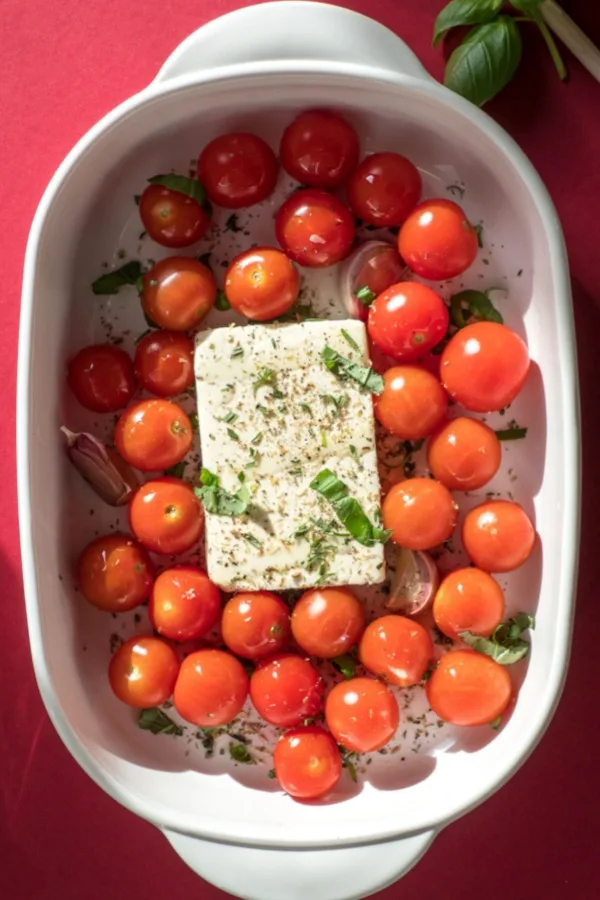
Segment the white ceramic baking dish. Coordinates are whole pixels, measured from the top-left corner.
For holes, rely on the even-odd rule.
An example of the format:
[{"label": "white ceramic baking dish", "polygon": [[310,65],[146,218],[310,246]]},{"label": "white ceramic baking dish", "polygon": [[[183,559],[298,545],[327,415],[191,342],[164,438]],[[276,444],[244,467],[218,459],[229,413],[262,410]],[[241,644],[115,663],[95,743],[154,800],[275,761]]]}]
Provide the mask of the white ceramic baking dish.
[{"label": "white ceramic baking dish", "polygon": [[[53,723],[74,757],[95,781],[122,804],[162,829],[174,848],[194,870],[231,893],[254,900],[343,900],[365,896],[398,878],[422,856],[440,828],[483,801],[516,771],[541,737],[557,704],[568,660],[578,544],[579,460],[578,393],[568,269],[560,226],[544,185],[515,143],[482,112],[433,81],[406,46],[384,27],[352,12],[320,4],[293,2],[248,8],[216,20],[190,36],[166,62],[153,84],[105,117],[74,147],[53,178],[35,215],[26,255],[20,334],[18,393],[19,510],[29,633],[38,685]],[[140,226],[132,200],[149,174],[186,164],[210,137],[231,127],[254,129],[274,141],[294,111],[317,105],[339,108],[355,123],[366,149],[399,149],[421,165],[429,192],[466,190],[463,202],[472,220],[484,219],[485,249],[469,284],[508,287],[502,308],[507,322],[526,336],[535,366],[525,390],[512,411],[530,429],[527,441],[508,447],[501,490],[512,490],[534,515],[541,541],[533,560],[507,580],[509,610],[538,608],[529,667],[512,717],[497,735],[489,729],[445,729],[419,753],[375,763],[357,787],[347,778],[330,804],[299,804],[282,794],[260,766],[232,768],[229,763],[188,754],[174,739],[158,738],[137,729],[128,709],[116,703],[106,684],[107,640],[116,623],[80,602],[72,584],[72,564],[84,543],[98,530],[114,526],[114,518],[89,515],[92,496],[66,462],[57,431],[66,418],[71,427],[96,426],[64,393],[64,361],[71,351],[105,335],[106,317],[117,327],[144,329],[135,297],[119,295],[101,306],[88,289],[103,260],[117,261],[120,246],[133,254]]]}]

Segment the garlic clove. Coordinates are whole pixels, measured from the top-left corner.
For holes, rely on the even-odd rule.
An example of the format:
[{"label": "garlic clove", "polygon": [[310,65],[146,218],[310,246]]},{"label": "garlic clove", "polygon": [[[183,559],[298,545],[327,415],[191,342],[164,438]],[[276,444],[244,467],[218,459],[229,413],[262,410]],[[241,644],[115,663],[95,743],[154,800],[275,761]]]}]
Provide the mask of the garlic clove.
[{"label": "garlic clove", "polygon": [[108,447],[90,433],[73,433],[64,426],[60,428],[67,440],[67,454],[77,470],[103,500],[113,506],[121,506],[128,502],[139,485],[138,477],[134,471],[112,448]]},{"label": "garlic clove", "polygon": [[399,546],[396,556],[396,566],[391,585],[389,598],[385,607],[409,617],[418,615],[431,606],[440,581],[438,569],[432,557],[424,551],[412,551]]}]

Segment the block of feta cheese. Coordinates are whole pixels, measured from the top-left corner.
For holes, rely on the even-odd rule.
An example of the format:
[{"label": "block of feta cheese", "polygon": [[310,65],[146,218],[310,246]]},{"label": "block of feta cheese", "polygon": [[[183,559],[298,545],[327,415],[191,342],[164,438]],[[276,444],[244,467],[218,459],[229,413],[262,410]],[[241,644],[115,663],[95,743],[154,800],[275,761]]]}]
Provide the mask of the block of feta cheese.
[{"label": "block of feta cheese", "polygon": [[252,499],[246,512],[235,516],[206,512],[206,550],[208,575],[224,590],[284,590],[320,585],[375,584],[385,580],[383,543],[366,546],[355,540],[339,521],[332,506],[309,483],[326,468],[341,480],[373,524],[379,524],[380,492],[376,452],[372,394],[351,377],[342,380],[326,367],[321,355],[326,346],[358,364],[370,367],[365,327],[360,321],[319,320],[295,324],[233,326],[200,332],[196,337],[195,368],[202,466],[219,479],[219,487],[233,496],[244,483]]}]

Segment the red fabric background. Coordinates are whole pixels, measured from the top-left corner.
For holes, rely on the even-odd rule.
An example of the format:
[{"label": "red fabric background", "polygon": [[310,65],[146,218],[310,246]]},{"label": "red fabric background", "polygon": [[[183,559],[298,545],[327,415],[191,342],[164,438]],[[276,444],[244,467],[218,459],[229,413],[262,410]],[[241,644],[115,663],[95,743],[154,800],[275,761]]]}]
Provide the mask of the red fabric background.
[{"label": "red fabric background", "polygon": [[[3,515],[0,519],[0,573],[3,639],[0,654],[0,896],[6,900],[127,900],[160,896],[224,900],[225,895],[197,879],[176,857],[156,830],[116,805],[85,776],[62,746],[43,710],[34,681],[27,640],[20,570],[15,483],[14,406],[18,318],[23,254],[31,218],[48,179],[71,146],[101,115],[145,85],[177,44],[202,23],[239,5],[235,0],[183,0],[134,2],[130,0],[1,0],[0,146],[2,275],[0,346],[0,461]],[[559,84],[540,38],[531,30],[526,39],[524,62],[513,85],[488,109],[528,153],[550,189],[565,229],[571,261],[579,347],[583,421],[584,488],[581,569],[572,661],[562,703],[541,745],[510,783],[482,807],[445,830],[421,863],[401,883],[378,895],[378,900],[428,900],[442,896],[455,900],[480,893],[489,900],[594,897],[600,894],[596,847],[600,836],[597,749],[600,742],[600,718],[595,707],[600,610],[596,564],[600,534],[597,511],[600,501],[595,442],[600,436],[598,341],[600,337],[599,229],[596,218],[600,195],[600,86],[566,53],[570,74],[569,86]],[[399,33],[435,76],[442,76],[442,58],[429,44],[433,19],[444,0],[354,0],[346,5],[369,14]],[[600,46],[600,6],[589,0],[563,0],[563,5]]]}]

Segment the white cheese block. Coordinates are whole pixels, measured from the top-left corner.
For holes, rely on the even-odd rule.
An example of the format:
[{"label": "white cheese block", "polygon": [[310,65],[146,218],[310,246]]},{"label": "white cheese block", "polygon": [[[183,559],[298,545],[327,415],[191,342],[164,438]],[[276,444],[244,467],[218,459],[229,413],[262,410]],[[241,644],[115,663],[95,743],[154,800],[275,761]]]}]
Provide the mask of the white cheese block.
[{"label": "white cheese block", "polygon": [[293,324],[233,326],[200,332],[196,337],[195,368],[202,466],[219,477],[221,488],[233,494],[240,489],[240,472],[253,499],[247,513],[236,517],[206,513],[207,570],[211,579],[224,590],[277,590],[303,588],[316,585],[375,584],[385,580],[383,544],[367,547],[355,541],[338,520],[330,504],[309,485],[313,478],[326,467],[342,480],[373,523],[378,524],[380,501],[372,396],[353,379],[341,380],[328,370],[320,357],[325,345],[360,364],[369,365],[365,327],[360,321],[316,321]]}]

